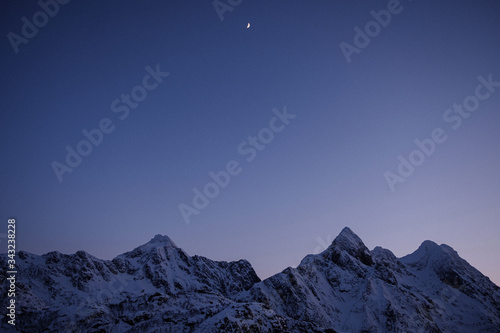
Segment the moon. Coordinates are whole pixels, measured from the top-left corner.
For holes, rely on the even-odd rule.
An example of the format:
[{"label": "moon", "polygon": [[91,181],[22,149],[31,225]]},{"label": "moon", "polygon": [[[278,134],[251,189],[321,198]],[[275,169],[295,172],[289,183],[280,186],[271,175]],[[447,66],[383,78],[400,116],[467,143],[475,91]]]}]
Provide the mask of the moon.
[{"label": "moon", "polygon": [[247,23],[247,30],[250,26],[250,23]]}]

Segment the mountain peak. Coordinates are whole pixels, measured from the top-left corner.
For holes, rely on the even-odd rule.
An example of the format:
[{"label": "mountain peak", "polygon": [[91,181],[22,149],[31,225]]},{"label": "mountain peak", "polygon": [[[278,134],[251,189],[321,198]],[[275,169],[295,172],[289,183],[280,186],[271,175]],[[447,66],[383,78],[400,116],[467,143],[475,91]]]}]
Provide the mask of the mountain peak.
[{"label": "mountain peak", "polygon": [[334,239],[333,244],[336,244],[342,246],[340,247],[355,248],[365,248],[365,246],[361,239],[348,227],[344,227],[338,236]]},{"label": "mountain peak", "polygon": [[445,244],[438,245],[438,244],[430,240],[426,240],[422,242],[418,249],[412,253],[401,258],[401,262],[402,261],[407,264],[426,263],[432,258],[437,261],[437,258],[449,258],[453,260],[458,260],[459,257],[455,250],[449,246]]},{"label": "mountain peak", "polygon": [[141,256],[146,253],[148,253],[152,250],[158,248],[179,249],[176,245],[169,237],[165,235],[158,234],[153,237],[150,241],[144,244],[137,247],[131,251],[122,254],[125,256],[134,257]]},{"label": "mountain peak", "polygon": [[361,239],[349,228],[345,227],[335,239],[327,250],[328,251],[333,253],[337,252],[338,253],[344,251],[354,258],[361,261],[364,264],[370,266],[374,263],[371,257],[370,252]]},{"label": "mountain peak", "polygon": [[346,227],[343,228],[339,235],[339,236],[342,235],[347,235],[354,236],[358,237],[357,236],[350,228],[346,226]]},{"label": "mountain peak", "polygon": [[419,248],[421,248],[427,251],[431,251],[436,249],[440,246],[438,244],[430,240],[426,240],[422,242]]},{"label": "mountain peak", "polygon": [[165,246],[173,247],[177,247],[175,243],[167,236],[165,235],[158,234],[154,236],[147,244],[157,244]]}]

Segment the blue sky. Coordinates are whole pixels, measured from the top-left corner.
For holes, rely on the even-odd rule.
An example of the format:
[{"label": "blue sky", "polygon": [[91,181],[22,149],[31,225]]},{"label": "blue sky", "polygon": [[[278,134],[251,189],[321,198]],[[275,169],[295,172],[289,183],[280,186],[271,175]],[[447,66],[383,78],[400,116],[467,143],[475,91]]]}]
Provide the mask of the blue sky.
[{"label": "blue sky", "polygon": [[[318,250],[348,225],[371,249],[378,244],[402,256],[416,250],[424,239],[447,244],[499,285],[500,185],[499,123],[500,87],[490,93],[455,131],[443,118],[445,111],[474,95],[480,76],[500,82],[499,5],[492,1],[401,1],[389,23],[347,62],[339,45],[343,42],[355,46],[355,27],[362,29],[375,18],[370,14],[398,4],[393,1],[285,1],[261,2],[244,0],[220,19],[212,2],[152,1],[67,2],[29,39],[14,48],[7,35],[12,32],[22,37],[23,18],[43,20],[38,2],[3,2],[0,23],[4,38],[0,46],[2,81],[0,148],[1,218],[17,217],[18,248],[39,254],[54,250],[71,254],[82,249],[106,260],[148,241],[156,234],[166,234],[191,255],[198,254],[217,260],[249,259],[262,279],[298,262],[307,254]],[[208,173],[224,171],[229,161],[237,161],[242,170],[187,224],[178,208],[180,203],[193,206],[193,187],[201,190],[212,180]],[[448,137],[392,192],[383,173],[397,173],[400,155],[407,159],[417,147],[413,140],[426,140],[437,127]],[[97,129],[102,119],[109,119],[113,127],[71,173],[64,173],[60,182],[51,164],[55,161],[64,165],[68,146],[76,150],[79,142],[86,139],[81,130]],[[264,146],[249,163],[237,149],[241,143],[259,135],[284,108],[295,117]],[[111,103],[125,95],[140,97],[145,90],[147,94],[124,118],[112,110]],[[158,86],[150,90],[142,89],[149,68],[170,73],[159,82],[150,77],[145,83]]]}]

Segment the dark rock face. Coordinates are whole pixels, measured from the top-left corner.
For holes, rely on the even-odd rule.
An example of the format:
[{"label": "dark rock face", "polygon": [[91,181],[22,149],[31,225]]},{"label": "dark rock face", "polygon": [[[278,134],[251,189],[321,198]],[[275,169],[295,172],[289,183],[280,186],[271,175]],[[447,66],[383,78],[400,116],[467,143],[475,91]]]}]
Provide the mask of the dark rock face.
[{"label": "dark rock face", "polygon": [[[157,235],[149,242],[110,261],[100,260],[83,251],[70,255],[52,252],[39,256],[24,252],[18,252],[18,270],[24,273],[18,275],[16,300],[17,304],[16,328],[20,331],[31,332],[46,331],[63,332],[500,332],[500,288],[461,258],[451,247],[426,241],[413,253],[398,260],[391,251],[377,247],[370,252],[358,236],[346,227],[323,253],[306,256],[297,268],[289,268],[263,281],[259,279],[248,261],[218,262],[199,256],[189,256],[166,236]],[[7,257],[3,254],[0,258],[0,281],[4,295],[6,291]],[[12,331],[4,318],[0,325],[0,331]],[[8,306],[2,298],[1,307]]]}]

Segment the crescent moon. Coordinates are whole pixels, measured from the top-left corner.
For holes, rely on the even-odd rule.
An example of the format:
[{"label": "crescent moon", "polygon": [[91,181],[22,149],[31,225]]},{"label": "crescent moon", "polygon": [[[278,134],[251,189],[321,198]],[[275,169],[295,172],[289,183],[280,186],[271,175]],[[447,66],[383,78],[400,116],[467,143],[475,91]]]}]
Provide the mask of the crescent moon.
[{"label": "crescent moon", "polygon": [[247,24],[247,29],[250,27],[250,23]]}]

